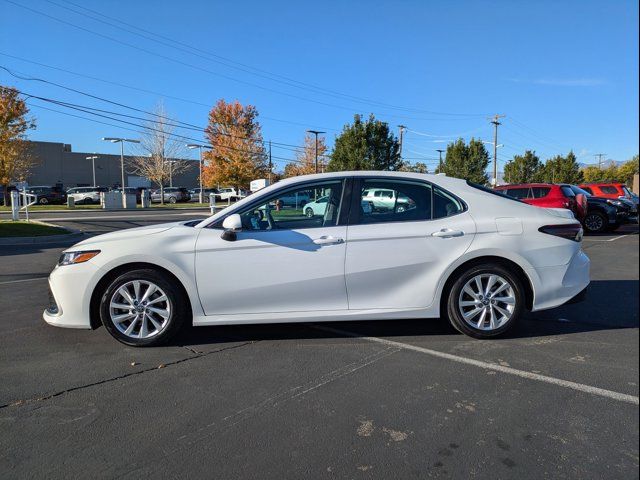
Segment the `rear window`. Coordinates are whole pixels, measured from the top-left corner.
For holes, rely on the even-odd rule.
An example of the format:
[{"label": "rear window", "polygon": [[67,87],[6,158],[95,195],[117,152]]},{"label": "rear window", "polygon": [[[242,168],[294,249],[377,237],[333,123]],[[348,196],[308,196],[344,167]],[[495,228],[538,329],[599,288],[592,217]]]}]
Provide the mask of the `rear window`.
[{"label": "rear window", "polygon": [[564,196],[569,198],[574,197],[575,197],[575,194],[570,186],[560,186],[561,190]]}]

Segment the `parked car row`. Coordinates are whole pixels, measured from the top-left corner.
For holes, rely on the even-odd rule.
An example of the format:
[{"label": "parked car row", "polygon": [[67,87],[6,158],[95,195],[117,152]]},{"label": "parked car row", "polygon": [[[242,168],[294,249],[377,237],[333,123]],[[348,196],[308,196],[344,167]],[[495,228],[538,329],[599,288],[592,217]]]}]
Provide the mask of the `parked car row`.
[{"label": "parked car row", "polygon": [[581,222],[585,230],[590,233],[599,233],[615,230],[623,224],[633,221],[638,222],[638,208],[637,199],[623,184],[587,184],[579,186],[566,184],[553,184],[534,183],[530,184],[514,184],[495,187],[498,191],[532,205],[548,208],[563,208],[571,210],[576,218]]}]

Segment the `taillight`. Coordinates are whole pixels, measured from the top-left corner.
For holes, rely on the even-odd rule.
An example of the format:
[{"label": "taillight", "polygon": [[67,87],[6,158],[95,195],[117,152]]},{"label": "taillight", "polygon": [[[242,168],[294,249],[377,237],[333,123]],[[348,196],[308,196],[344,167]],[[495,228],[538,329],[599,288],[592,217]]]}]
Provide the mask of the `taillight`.
[{"label": "taillight", "polygon": [[544,226],[539,228],[539,231],[543,233],[560,237],[570,240],[578,242],[582,241],[583,234],[583,230],[580,224],[565,224],[563,225],[550,225]]}]

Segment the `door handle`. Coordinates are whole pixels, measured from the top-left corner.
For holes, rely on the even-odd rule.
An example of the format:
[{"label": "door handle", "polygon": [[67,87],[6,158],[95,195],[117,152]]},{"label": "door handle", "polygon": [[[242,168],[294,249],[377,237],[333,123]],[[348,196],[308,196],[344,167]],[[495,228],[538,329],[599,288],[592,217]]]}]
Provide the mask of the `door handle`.
[{"label": "door handle", "polygon": [[436,237],[442,238],[446,238],[459,237],[464,235],[464,232],[459,230],[453,230],[448,228],[444,228],[439,231],[432,233],[431,236]]},{"label": "door handle", "polygon": [[324,245],[341,244],[345,241],[341,238],[340,238],[329,236],[323,236],[321,237],[313,240],[313,243],[317,245]]}]

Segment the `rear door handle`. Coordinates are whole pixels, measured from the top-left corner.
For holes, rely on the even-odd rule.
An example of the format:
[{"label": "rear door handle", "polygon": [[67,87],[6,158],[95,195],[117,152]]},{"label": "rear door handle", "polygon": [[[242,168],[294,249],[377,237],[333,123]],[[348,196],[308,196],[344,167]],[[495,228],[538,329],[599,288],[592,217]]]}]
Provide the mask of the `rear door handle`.
[{"label": "rear door handle", "polygon": [[323,236],[321,237],[313,240],[313,243],[317,245],[324,245],[341,244],[345,241],[341,238],[340,238],[329,236]]},{"label": "rear door handle", "polygon": [[442,238],[446,238],[459,237],[464,235],[464,232],[459,230],[453,230],[448,228],[444,228],[439,231],[432,233],[431,236],[436,237]]}]

